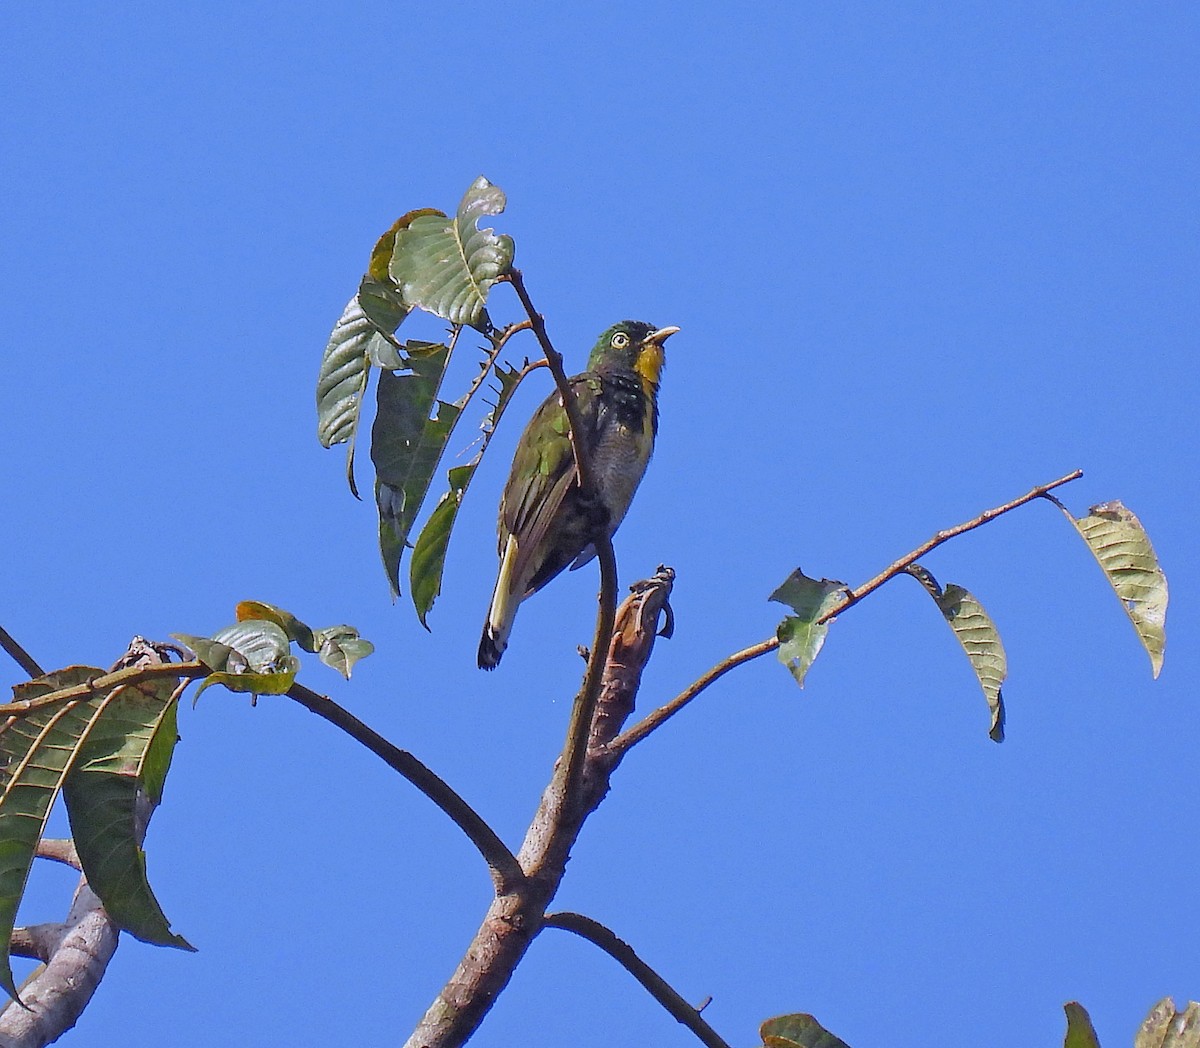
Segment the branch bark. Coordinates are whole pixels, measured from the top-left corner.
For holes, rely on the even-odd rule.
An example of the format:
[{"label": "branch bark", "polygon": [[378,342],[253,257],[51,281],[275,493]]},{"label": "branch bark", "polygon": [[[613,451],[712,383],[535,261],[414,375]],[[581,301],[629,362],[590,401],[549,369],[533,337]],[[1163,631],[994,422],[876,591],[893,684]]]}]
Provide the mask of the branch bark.
[{"label": "branch bark", "polygon": [[616,612],[614,626],[603,653],[603,671],[598,678],[596,711],[583,736],[594,744],[579,746],[581,769],[575,790],[564,790],[566,751],[571,745],[572,734],[517,855],[526,878],[509,893],[496,896],[455,971],[408,1040],[405,1048],[457,1048],[465,1043],[483,1019],[544,924],[546,910],[561,882],[572,848],[587,817],[598,807],[606,793],[615,763],[603,742],[622,725],[621,703],[636,693],[642,670],[652,650],[658,616],[650,611],[665,611],[674,573],[662,568],[655,578],[639,584]]},{"label": "branch bark", "polygon": [[412,754],[397,747],[332,700],[302,685],[296,684],[288,691],[288,697],[342,730],[381,759],[416,787],[458,825],[481,853],[491,872],[498,896],[509,895],[524,879],[524,874],[517,859],[486,821],[450,786]]},{"label": "branch bark", "polygon": [[544,925],[569,931],[586,939],[608,954],[621,965],[679,1022],[689,1029],[708,1048],[731,1048],[703,1018],[700,1011],[685,999],[652,968],[639,958],[631,946],[604,925],[581,914],[570,912],[545,914]]}]

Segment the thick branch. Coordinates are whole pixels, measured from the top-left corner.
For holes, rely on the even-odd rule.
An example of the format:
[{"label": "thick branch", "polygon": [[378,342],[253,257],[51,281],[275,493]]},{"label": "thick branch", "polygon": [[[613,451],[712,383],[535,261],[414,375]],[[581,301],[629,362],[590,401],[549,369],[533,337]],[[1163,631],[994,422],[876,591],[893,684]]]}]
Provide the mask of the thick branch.
[{"label": "thick branch", "polygon": [[899,574],[926,554],[953,538],[977,528],[1006,513],[1044,495],[1051,490],[1082,477],[1084,471],[1077,469],[1051,482],[1035,487],[1025,494],[1009,502],[985,511],[974,518],[957,526],[937,532],[933,537],[893,563],[869,581],[851,591],[818,621],[823,623],[829,621]]},{"label": "thick branch", "polygon": [[[517,858],[526,876],[508,895],[498,895],[491,903],[483,921],[457,967],[406,1044],[408,1048],[458,1048],[471,1036],[511,977],[542,924],[544,914],[563,877],[572,848],[585,821],[603,799],[613,763],[605,748],[588,749],[586,731],[583,744],[575,751],[581,763],[577,789],[566,791],[566,750],[560,760],[554,776],[545,791]],[[588,663],[601,667],[597,693],[603,697],[621,686],[616,677],[641,674],[641,664],[636,664],[636,650],[648,659],[651,648],[649,643],[622,648],[623,643],[647,623],[644,588],[657,582],[641,583],[617,611],[614,626],[597,631],[612,633],[598,663],[595,648]]]},{"label": "thick branch", "polygon": [[494,831],[472,807],[442,779],[410,753],[397,747],[332,700],[296,683],[287,693],[290,698],[340,729],[380,758],[424,794],[458,825],[479,851],[491,870],[498,894],[505,894],[525,878],[516,858]]},{"label": "thick branch", "polygon": [[595,542],[600,569],[600,589],[595,633],[581,689],[573,704],[566,743],[560,761],[556,781],[560,780],[564,804],[572,803],[578,796],[586,755],[588,738],[607,667],[609,647],[613,637],[616,609],[617,569],[610,536],[602,535]]},{"label": "thick branch", "polygon": [[[830,621],[891,579],[900,574],[923,556],[951,539],[982,526],[994,519],[1046,494],[1056,488],[1082,477],[1082,470],[1077,469],[1053,481],[1036,487],[1020,497],[988,510],[961,524],[938,532],[927,541],[894,562],[872,579],[853,590],[847,590],[843,598],[818,620],[821,624]],[[623,755],[631,747],[645,738],[681,710],[709,686],[732,669],[778,648],[778,637],[772,637],[735,653],[718,663],[669,702],[654,711],[614,740],[609,749]]]},{"label": "thick branch", "polygon": [[11,1001],[0,1014],[0,1043],[7,1048],[43,1048],[74,1026],[94,993],[118,945],[118,930],[91,889],[81,879],[66,921],[58,926],[45,925],[26,930],[30,935],[26,944],[46,961],[19,989],[26,1009]]},{"label": "thick branch", "polygon": [[604,925],[578,913],[561,912],[545,915],[544,925],[569,931],[586,939],[608,954],[628,971],[676,1020],[688,1028],[708,1048],[731,1048],[702,1017],[699,1011],[687,1001],[647,964],[641,960],[630,946]]}]

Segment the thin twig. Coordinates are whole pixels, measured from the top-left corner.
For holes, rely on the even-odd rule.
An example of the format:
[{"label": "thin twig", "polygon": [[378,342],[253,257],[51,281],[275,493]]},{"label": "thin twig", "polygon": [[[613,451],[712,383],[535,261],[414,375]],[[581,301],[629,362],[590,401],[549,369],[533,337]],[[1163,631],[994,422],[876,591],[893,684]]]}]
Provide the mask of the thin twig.
[{"label": "thin twig", "polygon": [[[929,552],[953,538],[977,528],[1006,513],[1039,497],[1047,497],[1049,491],[1082,477],[1082,470],[1077,469],[1051,482],[1038,486],[1016,499],[988,510],[961,524],[938,532],[927,541],[894,562],[872,579],[854,589],[848,589],[842,599],[817,621],[824,624],[853,606]],[[682,709],[710,685],[730,670],[778,648],[779,638],[773,637],[734,653],[718,663],[669,702],[650,713],[640,722],[618,736],[609,746],[611,752],[620,755],[645,738]]]},{"label": "thin twig", "polygon": [[595,497],[597,491],[591,463],[583,446],[583,427],[577,399],[563,367],[563,356],[553,347],[546,330],[544,318],[535,308],[525,287],[522,272],[514,267],[507,276],[530,320],[530,326],[536,337],[552,373],[569,423],[570,436],[578,477],[578,487],[585,500]]},{"label": "thin twig", "polygon": [[410,753],[397,747],[329,698],[297,683],[286,694],[298,703],[340,729],[380,758],[411,783],[443,811],[466,835],[480,852],[491,870],[498,894],[505,894],[524,880],[524,874],[514,855],[481,816],[441,778]]},{"label": "thin twig", "polygon": [[847,593],[837,604],[819,619],[817,623],[826,623],[861,600],[929,552],[953,538],[975,529],[1008,512],[1047,493],[1053,489],[1082,477],[1084,471],[1077,469],[1049,483],[1035,487],[1024,495],[1000,506],[987,510],[968,521],[954,527],[937,532],[932,538],[898,560],[866,583]]},{"label": "thin twig", "polygon": [[609,745],[610,754],[621,755],[652,732],[723,675],[736,667],[778,647],[779,641],[773,637],[767,640],[750,646],[727,657],[709,670],[668,703],[649,714],[641,721],[618,736]]},{"label": "thin twig", "polygon": [[605,926],[590,918],[574,912],[559,912],[545,914],[544,926],[567,930],[586,939],[608,954],[628,971],[676,1020],[688,1028],[708,1048],[731,1048],[702,1017],[699,1011],[670,986],[661,976],[637,956],[634,950]]},{"label": "thin twig", "polygon": [[0,627],[0,645],[17,663],[26,674],[32,678],[41,677],[45,672],[39,665],[7,631]]},{"label": "thin twig", "polygon": [[196,679],[207,675],[212,671],[199,660],[181,663],[167,663],[128,667],[114,672],[100,672],[88,681],[29,699],[0,704],[0,715],[22,714],[41,707],[88,697],[101,692],[107,692],[121,686],[135,685],[143,681],[162,678]]}]

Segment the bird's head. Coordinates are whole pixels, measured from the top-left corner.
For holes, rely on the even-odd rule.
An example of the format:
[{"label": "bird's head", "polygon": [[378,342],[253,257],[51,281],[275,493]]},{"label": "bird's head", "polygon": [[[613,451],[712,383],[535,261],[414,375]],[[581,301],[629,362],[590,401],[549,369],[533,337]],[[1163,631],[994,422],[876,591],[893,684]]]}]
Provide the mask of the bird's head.
[{"label": "bird's head", "polygon": [[607,366],[617,366],[635,371],[649,385],[658,386],[664,361],[663,344],[668,337],[681,329],[673,326],[658,328],[649,323],[626,320],[613,325],[602,334],[593,348],[589,360],[589,370],[602,370]]}]

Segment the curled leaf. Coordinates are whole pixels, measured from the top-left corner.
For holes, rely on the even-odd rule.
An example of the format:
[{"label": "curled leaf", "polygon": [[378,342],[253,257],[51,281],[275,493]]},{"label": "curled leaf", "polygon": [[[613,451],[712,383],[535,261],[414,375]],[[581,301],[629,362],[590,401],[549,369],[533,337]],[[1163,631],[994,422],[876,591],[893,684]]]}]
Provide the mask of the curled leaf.
[{"label": "curled leaf", "polygon": [[289,637],[280,625],[267,619],[246,619],[219,631],[211,638],[178,633],[171,634],[193,650],[199,659],[213,671],[197,689],[194,700],[211,685],[220,684],[232,691],[253,694],[284,694],[291,688],[300,666],[298,658],[291,654]]},{"label": "curled leaf", "polygon": [[317,645],[317,652],[321,661],[343,675],[346,679],[350,678],[352,669],[356,662],[372,653],[375,649],[371,642],[361,637],[355,628],[347,625],[338,625],[314,632],[314,639]]},{"label": "curled leaf", "polygon": [[943,591],[930,572],[914,563],[904,570],[920,582],[933,599],[965,652],[980,684],[991,712],[990,738],[997,742],[1004,740],[1005,712],[1001,688],[1007,674],[1006,654],[996,626],[981,604],[968,590],[955,584],[948,584]]},{"label": "curled leaf", "polygon": [[1165,647],[1165,618],[1168,601],[1167,581],[1147,534],[1137,517],[1119,501],[1115,500],[1091,507],[1087,517],[1075,518],[1061,503],[1057,503],[1091,550],[1130,619],[1151,662],[1153,675],[1156,679],[1162,669]]}]

